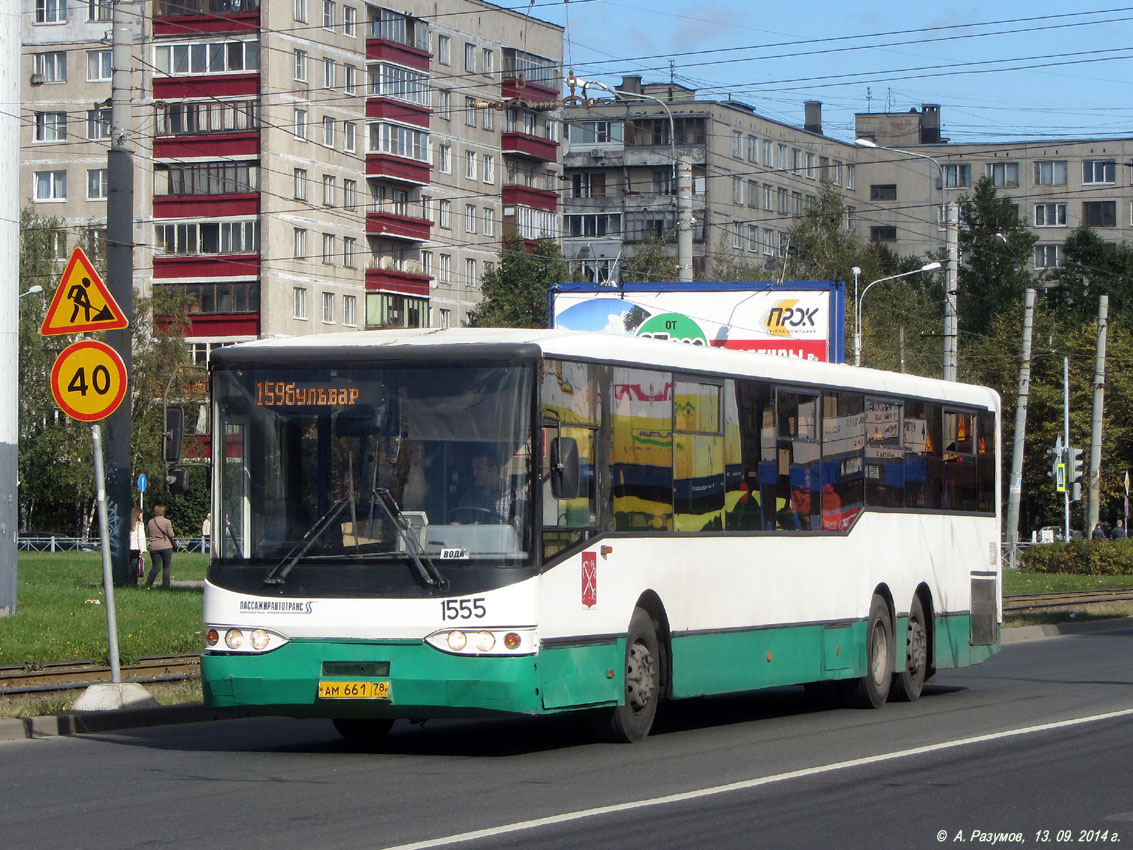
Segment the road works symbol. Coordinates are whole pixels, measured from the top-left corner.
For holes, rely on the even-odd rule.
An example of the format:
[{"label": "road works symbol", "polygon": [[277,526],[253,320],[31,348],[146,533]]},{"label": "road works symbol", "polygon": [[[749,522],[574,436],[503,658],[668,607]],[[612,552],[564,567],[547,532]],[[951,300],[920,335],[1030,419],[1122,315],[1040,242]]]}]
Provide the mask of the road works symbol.
[{"label": "road works symbol", "polygon": [[60,409],[73,418],[85,422],[94,422],[105,418],[115,411],[124,398],[127,386],[126,369],[120,356],[107,344],[93,340],[81,340],[65,348],[55,361],[51,376],[51,390]]},{"label": "road works symbol", "polygon": [[76,247],[73,251],[40,329],[40,334],[44,336],[122,329],[128,327],[128,321],[102,280],[81,248]]}]

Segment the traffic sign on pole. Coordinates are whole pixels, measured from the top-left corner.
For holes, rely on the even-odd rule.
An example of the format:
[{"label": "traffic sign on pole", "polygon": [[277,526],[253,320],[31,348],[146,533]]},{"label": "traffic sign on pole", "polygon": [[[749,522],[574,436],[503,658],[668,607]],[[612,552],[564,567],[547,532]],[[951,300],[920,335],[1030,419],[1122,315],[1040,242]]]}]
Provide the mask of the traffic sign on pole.
[{"label": "traffic sign on pole", "polygon": [[56,402],[67,415],[84,422],[93,422],[106,418],[118,408],[126,393],[127,379],[124,363],[115,350],[105,343],[94,340],[81,340],[65,348],[56,360],[51,373],[51,389]]},{"label": "traffic sign on pole", "polygon": [[81,248],[76,247],[72,253],[41,326],[40,335],[47,336],[122,329],[128,327],[128,321],[94,267]]},{"label": "traffic sign on pole", "polygon": [[137,481],[137,487],[140,493],[145,493],[147,488],[148,481],[146,475],[143,473],[139,475]]}]

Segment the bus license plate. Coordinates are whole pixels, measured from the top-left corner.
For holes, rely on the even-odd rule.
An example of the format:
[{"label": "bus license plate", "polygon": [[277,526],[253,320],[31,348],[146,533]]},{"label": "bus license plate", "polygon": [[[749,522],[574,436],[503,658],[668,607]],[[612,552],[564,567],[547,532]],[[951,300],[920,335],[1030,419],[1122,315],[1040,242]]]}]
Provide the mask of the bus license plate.
[{"label": "bus license plate", "polygon": [[390,699],[390,681],[361,682],[339,681],[324,681],[320,680],[318,684],[318,697],[322,699]]}]

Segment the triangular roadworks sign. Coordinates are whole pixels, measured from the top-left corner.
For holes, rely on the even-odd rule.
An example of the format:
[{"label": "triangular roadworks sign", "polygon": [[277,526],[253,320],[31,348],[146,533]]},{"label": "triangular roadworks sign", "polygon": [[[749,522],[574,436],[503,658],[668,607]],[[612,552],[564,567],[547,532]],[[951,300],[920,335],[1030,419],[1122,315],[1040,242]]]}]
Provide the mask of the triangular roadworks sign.
[{"label": "triangular roadworks sign", "polygon": [[77,246],[73,251],[40,329],[40,335],[47,336],[121,329],[128,327],[128,321],[82,249]]}]

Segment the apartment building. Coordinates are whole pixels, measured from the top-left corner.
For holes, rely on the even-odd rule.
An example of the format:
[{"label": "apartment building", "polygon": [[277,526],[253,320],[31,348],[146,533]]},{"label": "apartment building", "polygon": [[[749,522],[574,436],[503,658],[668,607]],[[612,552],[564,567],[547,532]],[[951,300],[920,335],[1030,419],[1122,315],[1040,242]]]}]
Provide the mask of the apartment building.
[{"label": "apartment building", "polygon": [[[390,7],[340,0],[156,0],[139,5],[134,42],[136,93],[131,146],[135,153],[136,288],[173,286],[193,296],[191,342],[201,360],[213,346],[248,339],[364,328],[460,325],[479,300],[479,279],[509,232],[531,237],[559,230],[557,184],[560,179],[557,106],[562,28],[478,0],[443,0]],[[72,245],[84,228],[104,228],[109,78],[109,3],[60,0],[24,0],[35,12],[24,17],[25,108],[24,179],[36,213],[64,217]]]},{"label": "apartment building", "polygon": [[591,281],[602,282],[616,275],[618,266],[651,238],[660,238],[668,256],[676,256],[676,211],[675,159],[687,156],[693,168],[693,269],[695,278],[711,277],[713,259],[739,260],[774,276],[789,248],[788,232],[795,218],[816,198],[823,180],[834,183],[846,195],[850,227],[855,227],[858,196],[855,147],[822,135],[820,103],[807,103],[802,128],[760,117],[752,107],[737,101],[698,100],[695,90],[672,83],[643,83],[639,76],[627,76],[615,89],[615,97],[564,109],[565,141],[564,252]]},{"label": "apartment building", "polygon": [[864,237],[889,245],[899,254],[922,255],[944,249],[944,231],[939,227],[942,207],[969,192],[983,176],[993,180],[999,196],[1010,198],[1019,218],[1038,239],[1031,262],[1036,273],[1059,266],[1067,233],[1083,224],[1095,229],[1107,242],[1133,241],[1133,138],[1106,140],[1038,140],[953,144],[941,136],[941,107],[930,104],[903,113],[863,113],[856,116],[856,138],[870,140],[880,148],[859,148],[858,157],[863,194]]}]

